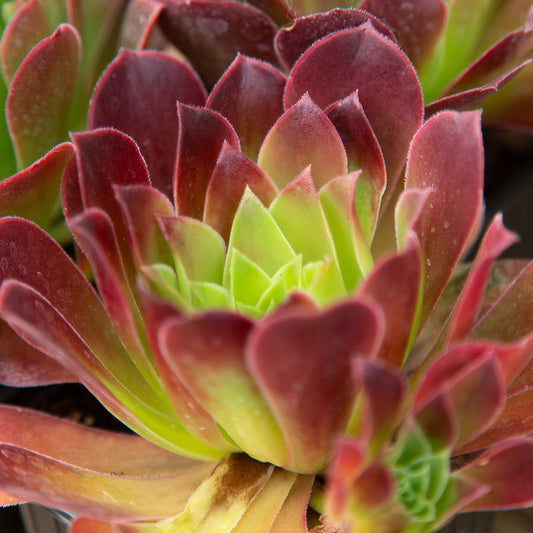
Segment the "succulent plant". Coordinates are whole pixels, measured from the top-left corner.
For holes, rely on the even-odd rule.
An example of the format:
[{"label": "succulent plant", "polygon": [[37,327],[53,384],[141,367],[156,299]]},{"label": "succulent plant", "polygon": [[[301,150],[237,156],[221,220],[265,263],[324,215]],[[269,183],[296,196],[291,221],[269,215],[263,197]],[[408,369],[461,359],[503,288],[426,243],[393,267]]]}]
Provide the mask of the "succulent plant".
[{"label": "succulent plant", "polygon": [[[0,222],[0,380],[13,387],[79,381],[138,436],[104,432],[13,406],[0,406],[0,504],[35,501],[72,514],[71,533],[380,531],[384,533],[433,532],[460,510],[525,507],[533,502],[531,397],[533,340],[531,263],[495,260],[516,238],[496,216],[485,233],[472,264],[461,263],[477,238],[483,215],[483,153],[480,112],[453,109],[475,103],[495,88],[486,84],[446,101],[447,110],[427,109],[415,69],[387,26],[361,11],[344,10],[297,19],[292,30],[279,29],[259,8],[235,2],[143,3],[158,14],[158,28],[198,69],[163,51],[121,51],[101,76],[91,97],[87,130],[75,134],[0,186],[0,201],[10,215]],[[60,187],[64,216],[78,248],[78,265],[43,228],[37,205],[52,205]],[[289,13],[282,3],[266,2],[269,15]]]}]

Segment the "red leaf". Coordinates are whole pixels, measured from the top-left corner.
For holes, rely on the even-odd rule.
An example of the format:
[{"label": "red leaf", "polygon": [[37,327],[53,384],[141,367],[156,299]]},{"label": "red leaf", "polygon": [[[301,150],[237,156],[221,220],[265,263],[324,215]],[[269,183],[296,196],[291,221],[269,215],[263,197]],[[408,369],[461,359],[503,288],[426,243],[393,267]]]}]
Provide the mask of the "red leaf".
[{"label": "red leaf", "polygon": [[174,201],[178,215],[194,217],[202,221],[204,209],[205,194],[220,152],[224,142],[238,150],[239,141],[232,127],[227,120],[217,113],[211,110],[191,107],[178,102],[179,129],[177,159],[174,174]]},{"label": "red leaf", "polygon": [[406,56],[387,38],[376,31],[369,22],[357,28],[339,31],[324,38],[309,48],[296,63],[289,77],[285,94],[285,106],[290,107],[307,91],[315,103],[323,109],[358,90],[362,106],[380,144],[386,164],[389,186],[393,186],[403,166],[412,137],[422,123],[423,109],[422,95],[416,73]]},{"label": "red leaf", "polygon": [[200,106],[204,105],[206,96],[205,90],[197,76],[188,66],[167,54],[153,51],[129,51],[123,50],[105,71],[94,91],[89,112],[89,129],[106,127],[115,128],[132,137],[136,142],[147,164],[152,185],[172,199],[172,176],[175,163],[178,132],[178,119],[176,109],[176,100],[185,104]]},{"label": "red leaf", "polygon": [[423,255],[426,259],[422,320],[429,314],[466,247],[472,240],[481,215],[483,176],[483,152],[479,112],[464,113],[444,112],[432,118],[424,124],[414,138],[410,149],[406,171],[405,189],[431,189],[431,193],[427,199],[414,228],[420,241]]},{"label": "red leaf", "polygon": [[372,25],[381,33],[395,42],[396,38],[390,29],[377,18],[368,12],[352,9],[340,9],[336,8],[324,13],[317,13],[304,17],[297,17],[290,27],[282,27],[276,35],[274,43],[277,54],[286,70],[290,70],[302,54],[315,42],[328,35],[344,29],[357,27],[371,20]]},{"label": "red leaf", "polygon": [[206,82],[208,86],[213,86],[238,53],[264,60],[275,65],[277,61],[273,50],[273,41],[277,28],[271,19],[253,6],[239,2],[221,0],[214,2],[207,0],[197,0],[193,2],[177,2],[164,0],[165,7],[160,17],[160,25],[168,38],[191,62],[195,69]]},{"label": "red leaf", "polygon": [[204,212],[204,221],[212,227],[228,242],[234,216],[246,187],[250,188],[267,208],[279,192],[278,188],[266,174],[243,154],[228,144],[224,143],[219,156],[206,192]]},{"label": "red leaf", "polygon": [[239,54],[210,93],[206,106],[218,112],[231,123],[238,136],[242,150],[252,161],[256,161],[262,143],[267,133],[278,118],[283,112],[283,93],[285,86],[285,77],[278,71],[268,64],[261,61],[243,56]]},{"label": "red leaf", "polygon": [[275,312],[256,327],[248,344],[246,357],[249,368],[267,399],[282,430],[289,451],[288,468],[300,472],[315,472],[323,467],[331,457],[333,445],[336,438],[345,431],[352,412],[356,394],[351,374],[351,364],[354,357],[374,357],[382,332],[381,318],[374,308],[364,302],[350,301],[333,307],[323,312],[314,312],[303,309],[277,317]]},{"label": "red leaf", "polygon": [[490,449],[463,470],[465,476],[489,487],[490,491],[485,495],[468,505],[465,510],[507,509],[530,506],[533,502],[533,440],[516,438],[504,442],[498,446]]}]

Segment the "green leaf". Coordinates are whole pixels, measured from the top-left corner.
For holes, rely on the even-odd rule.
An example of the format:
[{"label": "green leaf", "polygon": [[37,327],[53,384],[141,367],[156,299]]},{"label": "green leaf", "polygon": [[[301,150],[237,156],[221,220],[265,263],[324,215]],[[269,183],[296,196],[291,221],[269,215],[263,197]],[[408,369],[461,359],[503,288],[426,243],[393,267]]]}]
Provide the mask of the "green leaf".
[{"label": "green leaf", "polygon": [[224,274],[224,285],[228,286],[233,250],[238,250],[261,269],[269,276],[273,276],[282,266],[294,259],[295,253],[272,216],[250,189],[247,187],[236,213],[231,231]]},{"label": "green leaf", "polygon": [[324,213],[313,183],[309,166],[293,181],[288,185],[272,203],[269,210],[281,230],[295,252],[302,255],[304,263],[322,260],[327,257],[335,258],[335,253]]},{"label": "green leaf", "polygon": [[255,306],[263,294],[271,286],[271,279],[258,265],[249,259],[236,249],[232,251],[230,262],[230,293],[233,300],[240,303],[251,306]]},{"label": "green leaf", "polygon": [[196,309],[204,309],[229,308],[229,294],[228,290],[221,286],[210,282],[191,282],[190,284],[193,306]]}]

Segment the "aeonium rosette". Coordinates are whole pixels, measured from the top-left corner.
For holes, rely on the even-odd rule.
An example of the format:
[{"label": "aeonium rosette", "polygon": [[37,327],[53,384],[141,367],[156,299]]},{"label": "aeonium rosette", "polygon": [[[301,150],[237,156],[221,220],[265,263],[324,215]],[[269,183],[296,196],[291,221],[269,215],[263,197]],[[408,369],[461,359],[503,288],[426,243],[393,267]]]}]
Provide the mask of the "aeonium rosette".
[{"label": "aeonium rosette", "polygon": [[[286,76],[266,63],[239,55],[208,95],[194,72],[178,60],[157,52],[122,52],[101,77],[91,101],[88,132],[73,134],[62,184],[63,210],[77,244],[89,262],[98,292],[60,247],[32,222],[13,217],[0,220],[2,381],[15,386],[79,380],[111,411],[144,439],[83,428],[31,411],[3,406],[0,427],[1,501],[36,501],[77,515],[70,531],[267,532],[305,531],[315,525],[308,501],[332,530],[431,531],[462,509],[528,505],[533,497],[530,472],[533,443],[524,437],[532,425],[519,414],[530,405],[531,311],[529,301],[531,266],[507,262],[484,294],[496,257],[516,238],[494,219],[462,287],[447,310],[447,293],[436,304],[464,252],[472,244],[481,220],[483,159],[479,112],[442,112],[423,122],[422,94],[414,69],[398,47],[368,24],[331,34],[308,48]],[[55,151],[32,170],[46,168]]]}]

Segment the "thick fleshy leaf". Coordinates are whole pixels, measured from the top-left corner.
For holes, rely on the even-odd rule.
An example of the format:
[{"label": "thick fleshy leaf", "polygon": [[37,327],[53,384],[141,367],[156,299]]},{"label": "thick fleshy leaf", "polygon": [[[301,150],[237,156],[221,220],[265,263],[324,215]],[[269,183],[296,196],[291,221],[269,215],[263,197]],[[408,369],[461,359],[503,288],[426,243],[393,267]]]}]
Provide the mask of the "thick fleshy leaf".
[{"label": "thick fleshy leaf", "polygon": [[[26,341],[56,360],[75,375],[117,416],[144,436],[179,453],[187,453],[187,449],[193,450],[192,456],[213,458],[213,449],[201,445],[181,428],[166,401],[150,388],[135,366],[115,333],[100,301],[90,285],[63,250],[38,227],[24,219],[0,219],[0,274],[2,282],[0,305],[2,316]],[[214,458],[221,456],[215,452]]]},{"label": "thick fleshy leaf", "polygon": [[266,174],[243,154],[228,144],[224,142],[206,192],[204,212],[204,221],[212,227],[223,237],[226,242],[228,241],[234,216],[247,186],[267,208],[279,192],[278,188]]},{"label": "thick fleshy leaf", "polygon": [[90,261],[100,295],[114,328],[128,352],[147,381],[157,390],[160,386],[154,371],[153,364],[143,345],[142,326],[142,320],[138,310],[133,291],[129,284],[122,264],[116,236],[109,218],[102,210],[95,208],[88,208],[80,215],[71,221],[70,227],[77,241]]},{"label": "thick fleshy leaf", "polygon": [[30,167],[1,182],[0,187],[0,216],[20,216],[30,220],[43,227],[47,227],[56,213],[62,175],[65,167],[73,152],[71,145],[64,143],[54,148]]},{"label": "thick fleshy leaf", "polygon": [[3,33],[0,45],[0,61],[4,78],[7,83],[11,81],[17,69],[27,55],[34,46],[49,35],[51,30],[43,10],[38,0],[30,0],[19,7]]},{"label": "thick fleshy leaf", "polygon": [[132,50],[149,48],[150,38],[154,31],[161,12],[164,6],[158,0],[130,0],[127,5],[120,30],[119,43],[121,47]]},{"label": "thick fleshy leaf", "polygon": [[530,388],[513,396],[507,400],[505,407],[498,419],[483,433],[475,439],[458,450],[461,453],[468,453],[473,451],[482,450],[513,437],[522,437],[529,436],[533,431],[533,420],[530,415],[533,404],[533,390]]},{"label": "thick fleshy leaf", "polygon": [[529,264],[512,282],[503,294],[481,318],[474,328],[475,337],[483,339],[492,339],[504,342],[516,341],[529,334],[533,328],[533,264]]},{"label": "thick fleshy leaf", "polygon": [[533,26],[531,23],[523,28],[510,33],[492,46],[465,71],[458,78],[454,80],[446,90],[445,94],[449,95],[458,92],[471,88],[485,85],[517,67],[524,64],[524,62],[530,59],[533,51]]},{"label": "thick fleshy leaf", "polygon": [[[308,167],[283,189],[269,207],[269,211],[296,254],[301,254],[304,263],[322,260],[327,257],[335,259],[335,252],[320,201],[313,182],[310,168]],[[313,239],[309,239],[309,235],[313,235]]]},{"label": "thick fleshy leaf", "polygon": [[488,493],[467,506],[467,510],[504,509],[530,506],[533,501],[533,442],[529,439],[517,439],[510,439],[486,452],[463,470],[464,475],[490,488]]},{"label": "thick fleshy leaf", "polygon": [[510,81],[486,102],[484,106],[484,119],[496,123],[509,125],[520,128],[524,128],[530,132],[533,128],[533,109],[531,91],[533,76],[533,64],[530,62],[519,72],[515,78]]},{"label": "thick fleshy leaf", "polygon": [[110,129],[100,129],[90,132],[72,134],[75,150],[81,200],[84,208],[94,207],[102,209],[111,219],[120,248],[122,261],[128,276],[132,276],[131,269],[132,256],[121,208],[114,194],[114,185],[134,185],[149,186],[150,182],[146,165],[135,142],[128,136],[118,131]]},{"label": "thick fleshy leaf", "polygon": [[230,122],[238,135],[242,151],[252,160],[256,161],[261,145],[267,133],[278,118],[283,112],[283,93],[285,86],[285,77],[277,70],[267,63],[254,59],[239,54],[210,93],[206,106],[218,112]]},{"label": "thick fleshy leaf", "polygon": [[27,341],[53,358],[74,374],[111,413],[144,438],[176,453],[203,460],[217,460],[224,454],[198,441],[186,432],[174,415],[167,400],[148,386],[121,346],[109,342],[110,333],[105,331],[107,339],[102,339],[102,344],[107,344],[110,349],[105,353],[93,351],[57,312],[46,299],[25,284],[15,281],[5,281],[0,292],[0,306],[3,318]]},{"label": "thick fleshy leaf", "polygon": [[323,109],[358,90],[361,104],[379,142],[386,164],[389,187],[393,187],[403,165],[412,137],[422,123],[423,109],[421,89],[415,72],[407,57],[387,38],[376,31],[369,22],[357,28],[340,31],[324,38],[307,50],[296,63],[289,77],[285,94],[285,107],[295,104],[306,91],[315,103]]},{"label": "thick fleshy leaf", "polygon": [[167,321],[160,331],[159,338],[160,349],[167,362],[196,399],[213,417],[216,421],[238,446],[249,455],[260,460],[282,465],[286,463],[286,449],[279,429],[268,406],[247,370],[244,357],[245,346],[253,326],[252,322],[245,317],[230,313],[214,311],[192,317]]},{"label": "thick fleshy leaf", "polygon": [[380,346],[377,357],[397,368],[402,368],[417,330],[421,299],[422,281],[421,277],[422,273],[420,251],[416,238],[411,238],[403,251],[381,260],[370,273],[359,290],[358,294],[371,298],[379,305],[384,314],[385,320],[385,328],[384,337]]},{"label": "thick fleshy leaf", "polygon": [[[0,475],[2,487],[19,497],[84,516],[121,519],[135,517],[162,517],[182,512],[189,496],[210,473],[212,465],[187,459],[159,448],[136,436],[106,432],[89,428],[43,414],[14,407],[2,406],[0,429]],[[23,431],[30,426],[33,431]]]},{"label": "thick fleshy leaf", "polygon": [[0,383],[14,387],[35,386],[55,383],[74,382],[79,380],[53,359],[32,347],[18,336],[4,321],[0,321]]},{"label": "thick fleshy leaf", "polygon": [[342,520],[348,503],[351,486],[364,466],[364,451],[360,443],[352,439],[344,439],[339,442],[336,453],[329,466],[328,471],[328,484],[327,499],[328,511],[335,519]]},{"label": "thick fleshy leaf", "polygon": [[361,169],[362,173],[357,182],[355,201],[357,215],[367,242],[371,244],[380,210],[381,199],[386,185],[386,174],[385,163],[380,146],[359,100],[357,91],[326,109],[326,114],[339,133],[346,151],[348,159],[348,167],[350,171]]},{"label": "thick fleshy leaf", "polygon": [[283,433],[288,449],[287,468],[299,472],[315,472],[323,468],[332,455],[334,440],[346,430],[352,411],[356,393],[351,375],[351,362],[355,356],[374,357],[382,332],[382,320],[378,311],[366,303],[352,301],[337,305],[323,312],[314,312],[298,310],[291,314],[287,312],[278,318],[275,313],[257,326],[247,347],[247,364],[271,407]]},{"label": "thick fleshy leaf", "polygon": [[301,55],[315,42],[329,34],[348,28],[356,27],[371,20],[373,26],[381,33],[394,41],[396,40],[391,29],[370,13],[352,9],[340,9],[336,8],[326,13],[318,13],[305,17],[297,17],[290,27],[282,27],[277,34],[274,42],[277,55],[286,70],[290,70]]},{"label": "thick fleshy leaf", "polygon": [[370,361],[362,356],[353,360],[352,371],[357,389],[361,391],[361,396],[358,400],[356,427],[349,427],[348,435],[356,435],[365,446],[368,460],[379,451],[381,446],[386,443],[396,426],[399,416],[403,410],[406,393],[406,382],[401,374],[381,361]]},{"label": "thick fleshy leaf", "polygon": [[236,249],[260,268],[270,277],[274,276],[278,270],[290,262],[296,255],[270,213],[255,195],[247,187],[236,213],[230,236],[224,276],[226,283],[231,261],[232,250]]},{"label": "thick fleshy leaf", "polygon": [[480,112],[461,113],[444,112],[427,121],[414,138],[410,149],[406,172],[406,189],[420,189],[431,188],[431,193],[427,199],[414,229],[420,241],[423,255],[426,259],[422,321],[427,316],[443,289],[465,248],[471,241],[479,220],[482,204],[483,168],[483,150],[480,127]]},{"label": "thick fleshy leaf", "polygon": [[68,126],[67,122],[76,83],[80,58],[80,37],[74,28],[68,25],[61,25],[52,35],[35,46],[17,71],[11,84],[6,105],[6,116],[15,151],[18,168],[24,168],[42,156],[52,147],[65,139]]},{"label": "thick fleshy leaf", "polygon": [[161,232],[157,216],[175,216],[172,205],[165,195],[152,187],[131,185],[129,186],[115,186],[114,191],[123,213],[134,259],[138,269],[142,265],[161,264],[174,265],[168,244]]},{"label": "thick fleshy leaf", "polygon": [[306,93],[292,107],[277,120],[265,139],[258,156],[258,165],[269,175],[279,188],[283,188],[307,167],[310,166],[315,186],[318,189],[335,177],[346,174],[347,170],[347,162],[344,148],[341,139],[332,124]]},{"label": "thick fleshy leaf", "polygon": [[504,228],[501,215],[497,215],[489,227],[478,250],[476,257],[447,326],[447,335],[446,342],[448,346],[454,342],[466,337],[474,326],[493,264],[498,257],[505,249],[518,240],[518,236]]},{"label": "thick fleshy leaf", "polygon": [[355,199],[357,192],[357,183],[360,175],[357,171],[335,179],[326,184],[319,192],[320,201],[332,236],[337,261],[346,288],[349,292],[354,290],[367,272],[371,270],[373,262],[369,247],[361,228],[355,208]]},{"label": "thick fleshy leaf", "polygon": [[415,403],[415,410],[421,408],[443,392],[449,395],[458,424],[458,437],[457,446],[461,446],[478,435],[495,421],[503,408],[505,400],[505,384],[502,374],[500,364],[494,350],[490,344],[465,344],[454,347],[435,361],[426,372],[416,394]]},{"label": "thick fleshy leaf", "polygon": [[414,413],[416,423],[422,430],[431,447],[435,452],[439,452],[444,449],[451,450],[457,441],[458,433],[458,423],[454,413],[454,407],[446,391],[442,391]]},{"label": "thick fleshy leaf", "polygon": [[163,356],[158,342],[158,332],[164,321],[170,318],[179,318],[182,314],[175,306],[156,298],[145,286],[141,285],[140,291],[143,316],[147,333],[147,337],[155,364],[166,393],[181,422],[190,433],[198,439],[218,449],[230,451],[239,451],[236,447],[229,444],[227,440],[222,436],[213,418],[194,397],[172,369]]},{"label": "thick fleshy leaf", "polygon": [[399,42],[401,49],[405,52],[416,67],[420,68],[430,56],[434,50],[445,27],[448,12],[446,2],[442,0],[425,0],[414,2],[406,2],[399,4],[393,0],[363,0],[359,8],[369,12],[385,22],[391,28]]},{"label": "thick fleshy leaf", "polygon": [[411,234],[418,223],[420,218],[423,213],[423,209],[432,190],[429,187],[424,189],[408,189],[403,191],[400,195],[396,203],[394,217],[395,232],[397,248],[400,250],[404,248],[409,241]]},{"label": "thick fleshy leaf", "polygon": [[174,254],[175,260],[181,264],[189,280],[222,284],[225,254],[225,245],[221,237],[209,226],[195,219],[184,217],[163,217],[159,216],[158,220],[162,231]]},{"label": "thick fleshy leaf", "polygon": [[89,129],[106,127],[115,128],[129,135],[136,141],[148,167],[152,185],[172,199],[172,176],[175,163],[178,132],[178,119],[176,111],[176,101],[186,104],[200,106],[205,103],[205,90],[197,76],[190,67],[167,54],[154,51],[131,51],[123,50],[105,71],[94,91],[89,112]]},{"label": "thick fleshy leaf", "polygon": [[206,109],[195,108],[178,102],[179,131],[178,138],[177,160],[174,172],[174,201],[178,215],[194,217],[202,221],[204,209],[205,194],[223,144],[226,142],[235,149],[239,149],[239,140],[232,127],[226,119],[216,112]]},{"label": "thick fleshy leaf", "polygon": [[273,49],[273,41],[277,28],[271,19],[253,6],[244,3],[224,0],[215,2],[200,0],[189,2],[176,2],[164,0],[165,7],[158,22],[169,39],[191,62],[195,69],[206,82],[208,86],[213,86],[238,53],[264,60],[275,65],[277,61]]},{"label": "thick fleshy leaf", "polygon": [[449,110],[466,111],[481,107],[481,103],[485,109],[487,106],[487,100],[491,97],[498,97],[497,93],[505,86],[513,80],[528,64],[524,63],[506,72],[497,78],[482,86],[469,89],[440,98],[426,105],[425,110],[425,117],[426,119],[441,111]]}]

